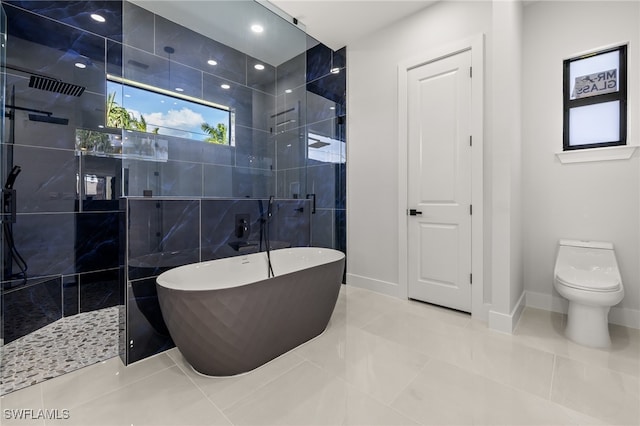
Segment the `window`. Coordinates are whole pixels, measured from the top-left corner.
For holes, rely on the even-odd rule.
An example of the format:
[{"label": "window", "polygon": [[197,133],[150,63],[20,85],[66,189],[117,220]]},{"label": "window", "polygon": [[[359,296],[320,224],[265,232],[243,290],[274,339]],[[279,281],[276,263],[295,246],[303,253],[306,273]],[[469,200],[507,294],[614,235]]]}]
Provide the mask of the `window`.
[{"label": "window", "polygon": [[564,95],[564,124],[563,147],[564,151],[579,149],[621,145],[626,145],[626,124],[627,92],[626,75],[627,45],[596,52],[565,60],[563,77]]},{"label": "window", "polygon": [[228,108],[198,99],[193,98],[150,86],[115,77],[109,76],[107,82],[107,113],[106,126],[162,135],[167,135],[217,144],[234,145],[233,113]]}]

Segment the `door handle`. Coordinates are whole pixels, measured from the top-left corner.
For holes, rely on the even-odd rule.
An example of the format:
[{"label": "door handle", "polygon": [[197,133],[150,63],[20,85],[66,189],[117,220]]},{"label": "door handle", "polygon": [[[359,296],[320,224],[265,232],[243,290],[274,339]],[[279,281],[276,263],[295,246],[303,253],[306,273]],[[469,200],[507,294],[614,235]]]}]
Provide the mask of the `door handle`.
[{"label": "door handle", "polygon": [[422,215],[422,212],[415,209],[410,209],[408,213],[411,216]]}]

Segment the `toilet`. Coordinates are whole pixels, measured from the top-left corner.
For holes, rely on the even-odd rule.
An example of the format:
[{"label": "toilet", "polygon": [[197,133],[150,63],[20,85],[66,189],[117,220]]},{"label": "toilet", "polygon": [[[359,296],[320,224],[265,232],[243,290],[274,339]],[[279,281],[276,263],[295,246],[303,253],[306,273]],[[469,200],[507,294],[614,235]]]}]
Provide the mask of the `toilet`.
[{"label": "toilet", "polygon": [[564,334],[571,340],[582,345],[600,348],[608,348],[611,344],[608,327],[608,314],[611,306],[618,304],[624,298],[624,290],[612,243],[589,241],[560,240],[554,271],[554,286],[560,295],[569,301],[567,324]]}]

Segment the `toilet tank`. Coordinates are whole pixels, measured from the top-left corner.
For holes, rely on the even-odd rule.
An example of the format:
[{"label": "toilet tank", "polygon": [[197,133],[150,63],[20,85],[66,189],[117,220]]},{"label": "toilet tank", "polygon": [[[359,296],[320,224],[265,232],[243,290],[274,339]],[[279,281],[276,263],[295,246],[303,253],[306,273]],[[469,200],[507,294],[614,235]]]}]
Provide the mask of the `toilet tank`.
[{"label": "toilet tank", "polygon": [[556,274],[559,268],[568,268],[589,271],[599,270],[606,273],[620,276],[612,242],[607,242],[569,240],[560,240],[556,264]]}]

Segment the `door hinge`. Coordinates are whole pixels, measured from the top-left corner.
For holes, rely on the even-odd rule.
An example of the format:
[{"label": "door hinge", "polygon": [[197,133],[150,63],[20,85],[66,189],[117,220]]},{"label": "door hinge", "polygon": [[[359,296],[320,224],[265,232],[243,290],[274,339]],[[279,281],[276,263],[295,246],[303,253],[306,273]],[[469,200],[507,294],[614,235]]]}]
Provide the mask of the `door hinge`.
[{"label": "door hinge", "polygon": [[472,275],[471,273],[469,279],[470,277],[470,284],[474,283],[473,282],[472,279]]},{"label": "door hinge", "polygon": [[469,75],[471,79],[472,77],[472,67],[470,67],[469,70]]},{"label": "door hinge", "polygon": [[469,145],[472,146],[472,135],[470,135],[469,138]]},{"label": "door hinge", "polygon": [[469,208],[470,215],[474,214],[473,213],[472,205],[470,205]]}]

